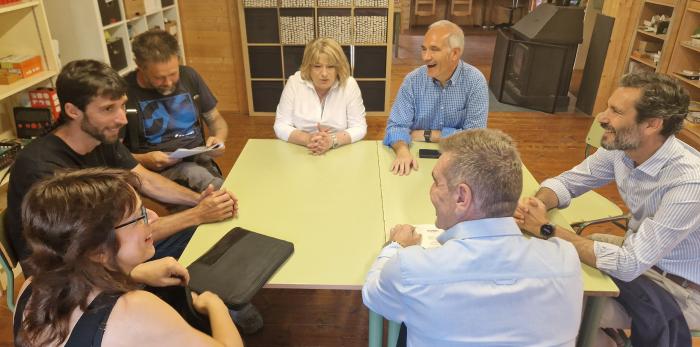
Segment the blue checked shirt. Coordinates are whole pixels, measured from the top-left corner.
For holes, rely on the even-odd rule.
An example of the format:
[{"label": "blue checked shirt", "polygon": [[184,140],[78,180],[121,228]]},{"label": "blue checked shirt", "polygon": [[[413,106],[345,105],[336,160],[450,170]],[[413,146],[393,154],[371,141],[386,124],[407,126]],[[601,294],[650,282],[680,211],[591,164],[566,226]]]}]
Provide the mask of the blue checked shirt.
[{"label": "blue checked shirt", "polygon": [[438,81],[427,75],[427,66],[423,65],[410,73],[405,77],[391,111],[387,124],[386,133],[383,143],[389,147],[397,141],[403,141],[407,144],[411,143],[410,131],[418,129],[441,130],[441,137],[446,137],[464,129],[477,128],[486,128],[487,122],[489,97],[487,84],[484,76],[478,69],[464,62],[460,61],[455,71],[443,88]]},{"label": "blue checked shirt", "polygon": [[656,264],[660,269],[700,284],[700,153],[671,135],[654,155],[637,167],[623,151],[600,149],[579,165],[555,178],[543,181],[542,186],[552,189],[558,196],[560,207],[568,206],[572,198],[615,180],[619,191],[632,216],[624,243],[621,247],[603,242],[593,242],[597,268],[621,280],[631,281]]}]

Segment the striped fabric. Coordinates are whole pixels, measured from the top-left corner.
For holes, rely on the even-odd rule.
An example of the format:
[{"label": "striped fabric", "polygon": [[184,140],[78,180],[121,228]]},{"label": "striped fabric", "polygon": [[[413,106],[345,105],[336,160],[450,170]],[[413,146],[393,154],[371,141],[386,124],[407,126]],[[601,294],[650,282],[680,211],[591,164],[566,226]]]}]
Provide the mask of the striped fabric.
[{"label": "striped fabric", "polygon": [[392,108],[387,124],[386,133],[383,143],[388,146],[400,140],[410,144],[411,140],[410,131],[418,129],[424,130],[428,129],[441,131],[441,137],[446,137],[460,130],[474,128],[485,128],[487,123],[489,97],[487,84],[484,75],[477,69],[461,60],[450,80],[442,87],[440,83],[427,75],[427,66],[424,65],[414,70],[405,77]]},{"label": "striped fabric", "polygon": [[624,244],[620,247],[611,244],[595,241],[594,246],[597,267],[615,277],[627,282],[639,276],[654,265],[669,273],[677,275],[696,283],[700,283],[700,153],[671,135],[653,156],[637,167],[623,151],[609,151],[602,148],[579,165],[555,178],[544,181],[541,185],[555,191],[560,201],[560,208],[568,206],[572,197],[576,197],[593,188],[600,187],[613,180],[617,183],[618,189],[632,215]]}]

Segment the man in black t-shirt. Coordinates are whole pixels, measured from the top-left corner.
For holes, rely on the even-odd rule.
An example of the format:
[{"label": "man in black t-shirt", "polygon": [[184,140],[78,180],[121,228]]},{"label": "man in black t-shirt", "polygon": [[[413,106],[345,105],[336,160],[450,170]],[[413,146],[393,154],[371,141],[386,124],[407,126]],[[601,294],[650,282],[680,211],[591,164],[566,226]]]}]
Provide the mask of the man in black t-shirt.
[{"label": "man in black t-shirt", "polygon": [[[217,100],[201,77],[194,69],[179,64],[179,44],[172,35],[159,29],[154,29],[135,36],[132,46],[137,69],[125,77],[128,87],[128,108],[137,110],[137,115],[129,117],[129,121],[124,142],[142,165],[196,191],[202,190],[210,184],[217,188],[221,186],[223,180],[210,157],[222,155],[224,150],[223,144],[228,132],[227,124],[216,108]],[[222,145],[219,149],[208,153],[182,159],[174,159],[169,157],[168,153],[183,148],[189,149],[201,146],[211,146],[216,144]],[[209,135],[205,140],[201,123],[207,124]]]},{"label": "man in black t-shirt", "polygon": [[15,252],[21,264],[29,255],[26,243],[22,234],[21,203],[24,196],[31,186],[40,179],[53,175],[55,171],[66,168],[112,167],[130,170],[138,175],[141,181],[140,192],[159,201],[193,207],[182,212],[160,218],[151,223],[153,238],[156,242],[156,258],[168,256],[179,257],[192,234],[194,227],[199,224],[223,220],[234,216],[237,209],[237,201],[233,194],[223,190],[216,191],[210,187],[199,193],[187,189],[141,166],[119,140],[119,131],[127,122],[125,113],[126,85],[123,79],[107,65],[93,60],[80,60],[69,63],[62,69],[56,84],[62,111],[58,125],[54,131],[32,142],[19,153],[11,170],[8,192],[8,209],[5,219],[5,226]]}]

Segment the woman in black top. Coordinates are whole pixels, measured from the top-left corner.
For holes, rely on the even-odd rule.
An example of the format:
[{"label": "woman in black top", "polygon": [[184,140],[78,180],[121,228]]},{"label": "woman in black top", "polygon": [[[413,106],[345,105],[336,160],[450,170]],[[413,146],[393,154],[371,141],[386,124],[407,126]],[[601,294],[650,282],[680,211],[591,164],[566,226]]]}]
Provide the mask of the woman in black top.
[{"label": "woman in black top", "polygon": [[193,306],[200,313],[209,316],[212,337],[189,326],[174,309],[152,294],[138,289],[139,283],[155,286],[186,284],[189,278],[187,271],[171,257],[144,263],[154,255],[154,250],[150,223],[156,222],[157,215],[143,206],[140,198],[134,189],[139,184],[137,176],[127,171],[110,169],[88,169],[77,171],[60,173],[33,186],[24,199],[22,206],[23,231],[32,253],[27,262],[33,276],[27,279],[20,293],[15,314],[15,344],[19,346],[121,346],[150,345],[175,346],[242,346],[242,342],[225,306],[218,296],[208,292],[193,296]]}]

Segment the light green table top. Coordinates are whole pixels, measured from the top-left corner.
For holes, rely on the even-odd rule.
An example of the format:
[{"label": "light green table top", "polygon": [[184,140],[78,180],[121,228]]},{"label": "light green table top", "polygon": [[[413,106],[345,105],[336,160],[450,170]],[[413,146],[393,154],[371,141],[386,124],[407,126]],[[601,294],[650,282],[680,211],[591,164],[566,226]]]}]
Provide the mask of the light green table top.
[{"label": "light green table top", "polygon": [[[438,145],[433,143],[416,143],[411,146],[411,151],[418,161],[418,171],[413,171],[407,176],[396,176],[389,170],[395,157],[393,151],[380,143],[378,147],[381,183],[385,220],[385,235],[387,230],[397,224],[434,224],[436,216],[428,193],[433,182],[431,172],[437,160],[418,158],[418,150],[422,148],[438,149]],[[585,295],[608,296],[617,296],[618,289],[610,277],[597,270],[582,263],[584,287]],[[538,183],[527,168],[523,164],[523,191],[522,196],[533,196],[539,187]],[[570,230],[569,223],[556,208],[548,213],[551,221]]]},{"label": "light green table top", "polygon": [[249,140],[224,183],[224,187],[235,193],[240,202],[239,217],[225,222],[200,225],[180,259],[181,263],[186,266],[203,254],[231,229],[237,226],[292,242],[295,248],[293,254],[268,283],[269,287],[323,288],[360,288],[364,282],[367,272],[384,242],[383,230],[384,226],[377,160],[377,142],[363,141],[331,151],[322,156],[312,157],[304,147],[277,140]]},{"label": "light green table top", "polygon": [[[365,276],[385,240],[386,230],[396,224],[431,224],[435,222],[435,212],[428,195],[432,181],[431,172],[436,160],[419,158],[419,170],[407,176],[394,176],[389,169],[394,157],[393,152],[379,141],[363,141],[331,151],[320,157],[310,156],[305,148],[277,140],[249,140],[224,183],[224,187],[235,193],[240,202],[239,218],[218,223],[206,224],[199,227],[179,260],[185,267],[203,254],[231,229],[237,226],[295,243],[295,252],[269,281],[269,287],[358,289],[364,284]],[[586,295],[616,296],[617,288],[608,276],[595,269],[582,265]],[[524,166],[524,194],[533,195],[539,184]],[[550,212],[550,218],[557,224],[568,226],[568,222],[555,210]],[[418,148],[437,148],[436,144],[415,143],[411,150],[417,156]]]}]

